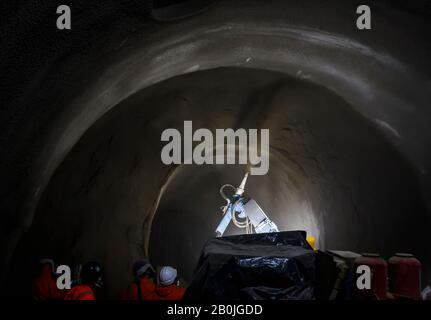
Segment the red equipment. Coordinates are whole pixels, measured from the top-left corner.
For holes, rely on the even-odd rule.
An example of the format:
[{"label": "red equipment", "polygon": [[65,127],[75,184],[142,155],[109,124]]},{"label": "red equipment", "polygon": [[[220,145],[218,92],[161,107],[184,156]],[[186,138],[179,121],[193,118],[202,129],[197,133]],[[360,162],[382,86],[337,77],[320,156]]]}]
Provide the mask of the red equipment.
[{"label": "red equipment", "polygon": [[371,290],[357,290],[357,298],[362,299],[372,299],[383,300],[387,298],[387,264],[385,260],[381,258],[378,254],[364,253],[355,260],[355,264],[356,268],[361,265],[365,265],[369,266],[372,274],[371,283]]},{"label": "red equipment", "polygon": [[388,268],[389,276],[389,290],[396,298],[402,298],[419,299],[421,296],[421,265],[420,261],[411,254],[403,253],[397,253],[389,259],[389,264]]}]

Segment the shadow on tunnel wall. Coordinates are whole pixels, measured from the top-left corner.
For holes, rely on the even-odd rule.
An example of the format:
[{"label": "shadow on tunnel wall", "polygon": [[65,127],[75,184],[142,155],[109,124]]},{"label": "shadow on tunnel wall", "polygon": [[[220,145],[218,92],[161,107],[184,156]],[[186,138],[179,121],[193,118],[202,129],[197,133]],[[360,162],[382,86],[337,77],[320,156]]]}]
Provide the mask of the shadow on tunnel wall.
[{"label": "shadow on tunnel wall", "polygon": [[[246,192],[255,199],[281,230],[303,229],[317,238],[319,248],[357,251],[378,252],[387,258],[396,252],[405,251],[415,254],[426,264],[431,264],[426,238],[429,222],[415,172],[375,126],[332,91],[303,79],[293,78],[280,73],[255,69],[233,68],[218,68],[175,77],[147,88],[128,98],[95,123],[80,140],[56,171],[40,201],[32,226],[20,242],[13,261],[12,274],[19,274],[41,255],[53,256],[59,263],[74,265],[90,260],[99,260],[105,269],[106,297],[117,298],[131,280],[131,266],[136,259],[148,255],[155,265],[170,264],[178,267],[180,274],[186,281],[190,280],[202,246],[212,235],[221,217],[219,207],[225,203],[218,193],[221,185],[227,183],[238,185],[246,168],[239,165],[184,165],[173,167],[163,165],[160,159],[161,143],[160,134],[166,128],[177,128],[182,131],[183,121],[192,119],[194,128],[270,128],[270,168],[267,175],[250,177]],[[230,228],[226,234],[236,234],[238,230]],[[19,277],[25,284],[30,279]]]}]

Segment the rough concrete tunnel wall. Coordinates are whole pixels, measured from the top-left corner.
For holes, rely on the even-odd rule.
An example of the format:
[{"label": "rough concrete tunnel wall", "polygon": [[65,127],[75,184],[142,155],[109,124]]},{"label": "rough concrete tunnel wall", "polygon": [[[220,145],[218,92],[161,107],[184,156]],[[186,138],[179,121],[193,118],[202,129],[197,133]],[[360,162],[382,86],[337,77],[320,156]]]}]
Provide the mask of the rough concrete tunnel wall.
[{"label": "rough concrete tunnel wall", "polygon": [[[239,184],[246,166],[216,165],[181,165],[174,168],[161,164],[160,151],[164,144],[159,139],[164,128],[176,128],[182,132],[183,120],[192,120],[195,128],[270,128],[270,169],[267,175],[250,177],[247,191],[277,224],[281,230],[303,229],[317,237],[319,248],[380,252],[387,257],[397,251],[412,251],[424,259],[426,241],[425,210],[420,194],[419,186],[412,169],[371,123],[355,112],[347,103],[325,88],[274,72],[236,68],[222,68],[193,73],[168,80],[135,94],[97,122],[81,139],[55,173],[40,203],[31,229],[19,255],[33,260],[42,255],[56,256],[72,265],[92,259],[100,260],[106,271],[107,289],[111,297],[118,296],[130,280],[130,270],[134,261],[146,253],[156,265],[170,264],[178,267],[185,280],[190,280],[202,246],[213,234],[221,216],[219,209],[224,200],[218,194],[219,187],[226,183]],[[410,219],[413,211],[416,219]]]},{"label": "rough concrete tunnel wall", "polygon": [[0,63],[5,102],[1,110],[1,190],[0,281],[22,275],[39,255],[53,255],[59,262],[75,264],[91,259],[99,260],[106,271],[106,295],[115,298],[131,279],[131,265],[135,259],[148,255],[155,264],[176,264],[185,280],[190,280],[195,261],[203,242],[212,235],[220,217],[219,207],[224,204],[218,193],[222,183],[239,184],[245,167],[228,165],[201,166],[193,165],[165,166],[160,162],[161,132],[166,128],[182,128],[183,120],[192,120],[194,128],[270,128],[270,169],[267,176],[252,176],[246,189],[282,230],[303,229],[316,236],[320,248],[381,252],[385,257],[399,251],[412,252],[424,262],[424,283],[429,283],[431,259],[426,237],[431,227],[431,161],[430,108],[431,92],[430,41],[424,31],[429,24],[423,10],[404,5],[395,9],[382,0],[373,7],[373,32],[358,32],[353,22],[357,3],[353,1],[300,2],[274,1],[219,1],[206,11],[186,19],[165,23],[144,18],[139,10],[131,10],[112,1],[104,1],[103,5],[87,8],[86,1],[75,1],[78,9],[71,33],[58,33],[49,27],[56,20],[48,14],[57,3],[46,1],[44,5],[29,3],[12,9],[32,16],[25,24],[6,29],[18,39],[5,44]]}]

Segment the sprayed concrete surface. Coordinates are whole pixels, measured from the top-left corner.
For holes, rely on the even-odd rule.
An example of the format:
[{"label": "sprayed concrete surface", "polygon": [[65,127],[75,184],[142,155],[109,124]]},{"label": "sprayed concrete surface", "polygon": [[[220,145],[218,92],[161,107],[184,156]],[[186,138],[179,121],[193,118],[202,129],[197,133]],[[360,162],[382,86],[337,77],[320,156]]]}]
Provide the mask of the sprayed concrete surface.
[{"label": "sprayed concrete surface", "polygon": [[[22,255],[34,259],[41,255],[52,255],[73,265],[93,258],[101,261],[106,268],[107,290],[115,297],[130,279],[129,271],[134,260],[145,254],[157,265],[169,264],[177,266],[185,279],[190,280],[202,246],[213,233],[221,217],[219,207],[225,203],[218,193],[220,186],[226,183],[239,184],[246,166],[234,165],[195,165],[165,166],[160,162],[161,132],[166,128],[177,128],[181,131],[184,120],[192,120],[195,128],[270,128],[270,169],[267,175],[250,177],[247,189],[281,230],[303,229],[317,238],[319,248],[325,248],[379,252],[389,257],[394,251],[409,251],[412,247],[421,258],[427,256],[421,245],[426,242],[425,211],[413,170],[401,157],[373,124],[352,110],[351,106],[332,92],[306,81],[267,71],[236,68],[222,68],[210,71],[196,72],[160,83],[132,96],[100,120],[86,133],[57,170],[44,194],[31,229],[23,241]],[[227,235],[244,231],[231,227]],[[419,234],[413,239],[410,234],[412,229]],[[416,212],[416,219],[411,219],[411,212]]]},{"label": "sprayed concrete surface", "polygon": [[221,184],[240,182],[243,167],[227,166],[207,167],[189,166],[167,167],[160,162],[160,132],[167,127],[181,127],[183,120],[192,120],[196,127],[221,128],[270,128],[270,173],[265,177],[251,177],[248,191],[283,230],[302,228],[317,236],[320,248],[378,251],[387,256],[397,251],[408,251],[418,255],[429,268],[430,258],[425,238],[430,226],[430,96],[429,40],[423,32],[426,20],[378,5],[373,16],[373,32],[358,32],[354,23],[355,4],[347,1],[340,5],[332,1],[299,3],[247,1],[220,1],[204,13],[179,21],[163,23],[116,13],[114,3],[99,10],[99,17],[83,13],[73,26],[87,30],[91,21],[105,21],[67,46],[53,45],[45,60],[40,58],[30,77],[1,112],[10,112],[3,140],[12,145],[2,167],[3,215],[1,247],[3,257],[1,277],[39,254],[51,254],[68,263],[98,258],[107,270],[107,296],[115,297],[130,279],[130,266],[137,257],[148,255],[157,263],[170,263],[178,266],[188,280],[201,245],[211,234],[220,217],[218,209],[223,203],[217,192]]}]

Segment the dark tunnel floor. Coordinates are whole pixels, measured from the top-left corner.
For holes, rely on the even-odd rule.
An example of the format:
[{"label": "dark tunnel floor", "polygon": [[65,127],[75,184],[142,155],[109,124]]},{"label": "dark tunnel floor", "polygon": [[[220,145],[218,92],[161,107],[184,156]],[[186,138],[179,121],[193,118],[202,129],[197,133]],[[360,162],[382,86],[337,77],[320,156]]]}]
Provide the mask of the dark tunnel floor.
[{"label": "dark tunnel floor", "polygon": [[[186,281],[190,279],[203,243],[212,236],[221,216],[219,208],[224,203],[218,192],[221,185],[227,183],[238,185],[245,170],[241,165],[184,165],[169,168],[160,162],[161,132],[166,128],[182,129],[183,121],[192,119],[194,128],[270,128],[270,167],[267,176],[251,176],[246,190],[276,223],[281,230],[303,229],[317,238],[319,248],[358,251],[378,252],[387,258],[395,252],[406,251],[416,255],[426,264],[431,264],[427,243],[428,222],[416,175],[411,167],[388,142],[375,125],[353,110],[349,104],[331,91],[307,81],[270,71],[236,68],[220,68],[176,77],[154,85],[131,96],[94,124],[79,141],[55,173],[41,199],[32,226],[21,242],[15,254],[14,266],[26,265],[41,255],[52,255],[59,261],[72,265],[88,260],[100,260],[106,271],[106,292],[109,297],[117,297],[130,280],[130,268],[135,260],[147,254],[155,265],[170,264],[176,266]],[[227,234],[236,234],[238,230],[231,228]],[[19,272],[19,267],[11,269]]]}]

